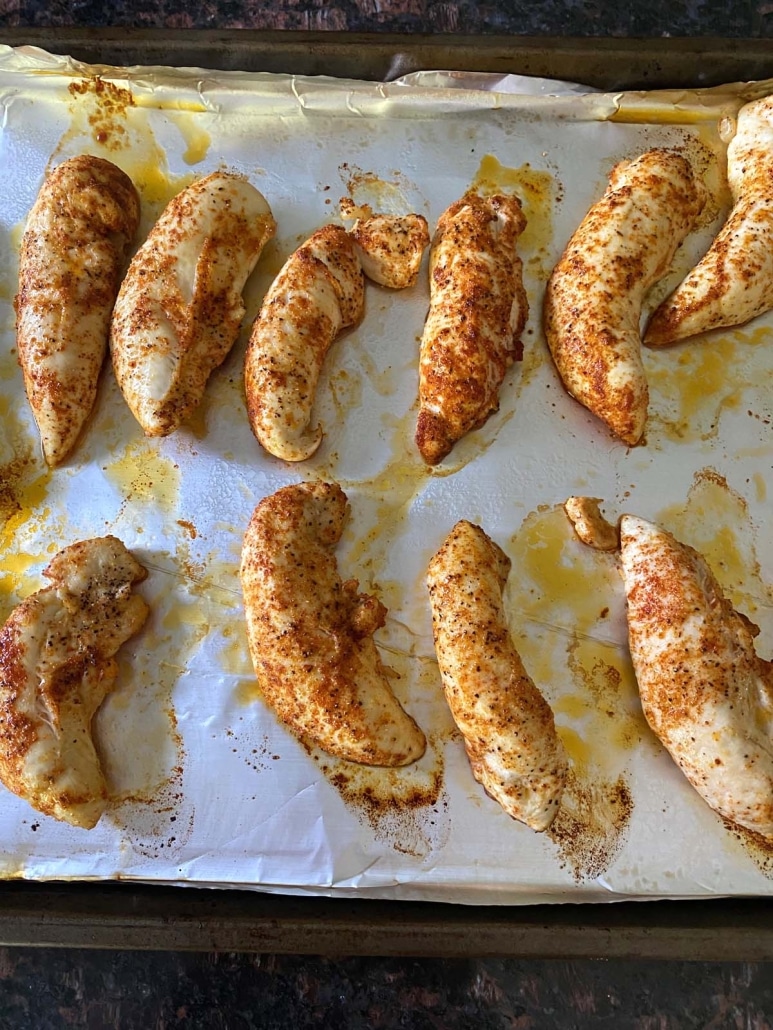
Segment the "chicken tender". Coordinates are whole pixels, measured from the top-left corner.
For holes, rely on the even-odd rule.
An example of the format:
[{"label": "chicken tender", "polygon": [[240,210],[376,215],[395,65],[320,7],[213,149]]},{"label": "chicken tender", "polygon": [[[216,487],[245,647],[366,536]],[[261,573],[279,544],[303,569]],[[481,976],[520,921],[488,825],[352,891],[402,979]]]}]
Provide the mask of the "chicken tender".
[{"label": "chicken tender", "polygon": [[428,236],[426,221],[419,215],[397,216],[376,215],[358,219],[350,232],[336,225],[325,225],[291,255],[267,293],[252,330],[245,360],[245,389],[249,422],[258,441],[269,453],[286,461],[302,461],[314,455],[324,437],[321,425],[310,427],[317,387],[327,353],[339,334],[362,319],[364,308],[364,274],[374,282],[399,290],[415,283]]},{"label": "chicken tender", "polygon": [[592,207],[569,242],[549,280],[544,301],[544,330],[555,365],[568,392],[609,427],[613,434],[631,447],[642,441],[650,396],[641,354],[640,318],[643,300],[649,289],[666,273],[678,247],[692,228],[706,201],[706,189],[685,158],[670,150],[654,149],[631,161],[620,162],[613,170],[604,197]]},{"label": "chicken tender", "polygon": [[416,213],[403,216],[375,215],[357,220],[350,231],[360,263],[366,277],[374,283],[396,290],[403,289],[416,284],[423,255],[429,243],[429,234],[426,219]]},{"label": "chicken tender", "polygon": [[188,187],[170,202],[131,263],[119,293],[112,320],[110,343],[116,379],[130,408],[147,436],[166,436],[178,428],[200,404],[210,375],[225,359],[237,337],[244,313],[242,291],[266,243],[275,234],[275,222],[265,198],[244,177],[217,171]]},{"label": "chicken tender", "polygon": [[552,710],[527,673],[508,633],[501,595],[512,563],[480,527],[460,520],[430,562],[427,579],[431,603],[435,646],[445,694],[454,719],[462,735],[474,776],[510,816],[541,832],[550,826],[559,809],[567,771],[567,757],[555,729]]},{"label": "chicken tender", "polygon": [[146,621],[147,605],[131,588],[146,577],[146,571],[117,538],[110,536],[78,542],[59,552],[43,572],[50,584],[28,598],[12,612],[0,634],[0,778],[7,788],[47,815],[87,829],[96,825],[108,803],[107,789],[91,733],[92,718],[113,686],[117,673],[116,652]]},{"label": "chicken tender", "polygon": [[404,766],[420,758],[426,747],[424,735],[410,716],[405,713],[392,692],[372,636],[384,623],[386,610],[375,597],[358,593],[356,580],[341,582],[334,552],[345,522],[347,498],[336,484],[306,483],[281,489],[258,503],[243,541],[241,571],[250,654],[264,699],[294,734],[337,757],[367,765]]},{"label": "chicken tender", "polygon": [[646,720],[688,779],[708,804],[725,818],[773,841],[773,665],[757,656],[753,644],[758,628],[732,608],[703,557],[664,530],[640,518],[625,515],[621,521],[622,572],[627,599],[630,649]]},{"label": "chicken tender", "polygon": [[15,301],[18,356],[23,373],[25,388],[41,437],[44,458],[50,467],[60,465],[71,453],[96,400],[99,375],[107,349],[110,319],[125,263],[139,224],[141,202],[130,178],[110,161],[84,154],[62,163],[47,176],[28,218],[19,256],[19,291]]},{"label": "chicken tender", "polygon": [[426,464],[435,465],[448,455],[456,442],[469,432],[480,427],[499,406],[499,390],[508,369],[516,359],[522,333],[528,316],[528,303],[523,285],[521,261],[516,252],[517,240],[527,224],[517,197],[501,195],[483,197],[471,192],[452,204],[440,217],[430,253],[430,306],[422,337],[420,356],[419,410],[416,433],[416,444]]},{"label": "chicken tender", "polygon": [[662,346],[718,327],[740,325],[773,308],[773,97],[767,97],[744,106],[738,114],[736,133],[727,148],[728,178],[734,205],[730,215],[705,256],[655,312],[646,330],[644,341],[648,346]]},{"label": "chicken tender", "polygon": [[322,426],[309,427],[317,386],[326,354],[341,331],[359,321],[364,311],[364,276],[352,237],[341,226],[327,225],[313,234],[287,261],[265,296],[260,313],[253,326],[245,359],[245,389],[249,421],[256,439],[270,454],[288,461],[301,461],[311,456],[320,445],[323,435]]}]

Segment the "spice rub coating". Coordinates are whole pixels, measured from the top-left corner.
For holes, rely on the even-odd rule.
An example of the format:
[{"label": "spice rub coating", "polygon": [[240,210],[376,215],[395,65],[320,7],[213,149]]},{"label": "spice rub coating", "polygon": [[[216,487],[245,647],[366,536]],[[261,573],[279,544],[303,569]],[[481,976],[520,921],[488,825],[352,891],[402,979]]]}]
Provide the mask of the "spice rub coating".
[{"label": "spice rub coating", "polygon": [[731,821],[773,840],[773,665],[757,656],[753,645],[758,628],[732,607],[702,556],[664,530],[640,518],[626,515],[621,520],[622,571],[628,605],[629,644],[646,720],[695,789],[713,809]]},{"label": "spice rub coating", "polygon": [[282,488],[257,504],[243,541],[241,575],[250,651],[259,686],[267,703],[295,735],[345,760],[376,766],[404,766],[420,758],[426,747],[424,735],[411,717],[401,708],[391,689],[372,636],[384,623],[386,610],[376,597],[358,593],[356,580],[341,581],[334,551],[343,531],[348,499],[337,484],[307,483]]},{"label": "spice rub coating", "polygon": [[241,293],[266,243],[275,233],[276,225],[265,197],[244,178],[220,170],[190,185],[169,203],[131,263],[115,304],[110,337],[113,365],[118,383],[129,406],[147,436],[166,436],[178,428],[201,402],[209,376],[224,360],[236,340],[245,310]]},{"label": "spice rub coating", "polygon": [[602,199],[593,205],[570,240],[548,282],[544,304],[544,330],[557,369],[567,391],[607,425],[614,435],[630,446],[639,443],[644,432],[649,399],[648,386],[641,355],[640,316],[645,293],[667,272],[676,250],[692,228],[706,201],[706,189],[685,158],[669,150],[655,149],[615,166]]},{"label": "spice rub coating", "polygon": [[340,331],[360,321],[364,310],[364,278],[353,240],[343,227],[328,224],[317,231],[291,255],[268,290],[251,332],[245,359],[244,376],[248,416],[252,430],[258,441],[270,454],[288,461],[301,461],[311,456],[320,445],[323,434],[321,425],[310,426],[316,391],[325,357]]},{"label": "spice rub coating", "polygon": [[340,333],[361,320],[364,309],[364,274],[377,283],[399,290],[414,283],[429,238],[425,219],[418,215],[398,216],[378,215],[358,220],[350,232],[335,224],[322,227],[290,256],[267,293],[251,333],[245,360],[245,389],[249,423],[258,441],[269,453],[286,461],[302,461],[313,455],[323,439],[322,425],[310,426],[316,392],[326,355]]},{"label": "spice rub coating", "polygon": [[96,825],[108,802],[107,790],[90,729],[93,716],[114,684],[117,672],[116,651],[143,625],[148,611],[144,600],[132,591],[132,586],[145,578],[147,572],[117,538],[110,536],[77,542],[59,552],[43,572],[50,585],[27,598],[13,611],[0,633],[0,778],[7,788],[43,813],[86,829]]},{"label": "spice rub coating", "polygon": [[111,314],[125,263],[139,224],[140,208],[139,196],[129,177],[109,160],[83,154],[60,164],[47,176],[28,217],[19,255],[19,290],[15,301],[18,357],[23,373],[25,389],[39,430],[44,457],[49,466],[58,466],[70,455],[95,402],[99,375],[105,358]]},{"label": "spice rub coating", "polygon": [[453,717],[462,735],[474,776],[509,815],[538,831],[548,828],[558,812],[567,770],[567,756],[556,732],[552,710],[527,673],[509,634],[501,596],[512,563],[479,526],[460,520],[430,562],[427,576],[432,612],[434,641],[444,690]]},{"label": "spice rub coating", "polygon": [[409,214],[404,216],[378,215],[358,219],[350,231],[360,263],[367,278],[380,285],[397,290],[406,288],[416,283],[423,254],[430,242],[427,223],[425,217],[415,214]]},{"label": "spice rub coating", "polygon": [[415,441],[424,461],[433,466],[443,460],[466,433],[483,425],[499,405],[499,390],[508,368],[515,362],[528,315],[528,304],[522,278],[522,263],[516,252],[517,240],[527,224],[517,197],[508,195],[480,196],[471,191],[447,209],[439,219],[430,254],[430,305],[422,336],[420,356],[419,409]]},{"label": "spice rub coating", "polygon": [[743,324],[773,307],[773,96],[744,105],[738,114],[736,134],[727,146],[728,180],[733,200],[731,213],[705,256],[655,312],[646,330],[644,341],[649,346],[665,345],[719,327]]}]

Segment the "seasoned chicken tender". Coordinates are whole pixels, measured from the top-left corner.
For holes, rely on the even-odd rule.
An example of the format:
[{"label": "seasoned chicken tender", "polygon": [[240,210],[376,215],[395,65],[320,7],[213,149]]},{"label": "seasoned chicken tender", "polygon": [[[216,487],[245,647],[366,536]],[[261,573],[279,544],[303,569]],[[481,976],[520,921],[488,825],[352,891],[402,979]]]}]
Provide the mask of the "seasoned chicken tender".
[{"label": "seasoned chicken tender", "polygon": [[415,441],[424,461],[433,466],[443,460],[466,433],[481,426],[499,406],[499,389],[506,373],[515,360],[528,315],[528,304],[522,280],[522,263],[516,252],[517,240],[527,224],[517,197],[502,195],[483,197],[471,192],[452,204],[440,217],[430,252],[430,306],[422,337],[420,356],[419,410]]},{"label": "seasoned chicken tender", "polygon": [[697,791],[711,807],[728,820],[773,840],[773,665],[757,656],[753,640],[759,629],[733,609],[702,556],[664,530],[640,518],[624,515],[621,521],[622,572],[627,597],[630,648],[646,720]]},{"label": "seasoned chicken tender", "polygon": [[245,310],[241,292],[264,247],[275,233],[275,222],[265,198],[246,179],[220,170],[189,186],[169,203],[130,265],[114,308],[110,340],[115,375],[130,409],[148,436],[166,436],[178,428],[200,404],[210,373],[222,363],[235,342]]},{"label": "seasoned chicken tender", "polygon": [[507,629],[501,595],[512,563],[479,526],[460,520],[430,562],[427,578],[432,610],[434,640],[445,694],[454,719],[462,735],[474,776],[509,815],[538,831],[548,828],[559,810],[567,771],[567,757],[555,729],[552,710],[527,673]]},{"label": "seasoned chicken tender", "polygon": [[423,255],[429,243],[429,234],[426,219],[416,213],[403,216],[375,215],[357,220],[350,231],[358,258],[367,278],[373,282],[397,290],[409,287],[416,283]]},{"label": "seasoned chicken tender", "polygon": [[566,390],[608,426],[613,433],[630,446],[640,442],[645,428],[649,396],[641,352],[639,323],[645,293],[667,272],[675,252],[693,226],[706,201],[706,189],[685,158],[670,150],[654,149],[631,161],[620,162],[613,170],[604,197],[592,207],[569,242],[548,283],[544,305],[544,328],[551,353]]},{"label": "seasoned chicken tender", "polygon": [[655,312],[646,330],[644,341],[649,347],[668,344],[718,327],[740,325],[773,308],[773,96],[744,105],[738,115],[736,132],[727,149],[728,179],[733,200],[731,213],[705,256]]},{"label": "seasoned chicken tender", "polygon": [[373,281],[398,290],[414,284],[428,238],[426,220],[417,215],[398,216],[376,215],[358,219],[350,232],[336,225],[325,225],[291,255],[267,293],[252,330],[245,360],[245,391],[250,424],[257,439],[269,453],[286,461],[302,461],[313,455],[323,439],[322,426],[311,426],[312,412],[319,380],[327,353],[341,331],[360,321],[364,310],[364,274]]},{"label": "seasoned chicken tender", "polygon": [[115,536],[80,541],[60,551],[43,572],[50,585],[29,597],[14,610],[0,633],[0,778],[6,787],[43,813],[86,829],[94,827],[108,804],[108,793],[91,732],[92,718],[111,689],[117,674],[116,651],[144,624],[148,606],[131,588],[146,577],[146,571]]},{"label": "seasoned chicken tender", "polygon": [[424,735],[410,716],[405,713],[392,692],[371,634],[384,624],[386,610],[375,597],[358,593],[356,580],[341,582],[334,552],[342,532],[347,508],[347,497],[335,483],[303,484],[285,487],[258,503],[243,541],[241,571],[250,652],[261,691],[267,703],[296,736],[346,760],[376,766],[404,766],[420,758],[426,747]]},{"label": "seasoned chicken tender", "polygon": [[321,425],[310,426],[317,386],[326,354],[341,331],[359,321],[364,311],[364,277],[352,237],[341,226],[327,225],[313,234],[287,261],[265,296],[261,309],[252,329],[245,359],[244,378],[248,414],[251,427],[258,441],[270,454],[288,461],[301,461],[311,456],[320,445],[323,434]]},{"label": "seasoned chicken tender", "polygon": [[565,511],[574,529],[577,536],[584,544],[598,550],[607,551],[615,551],[619,549],[618,529],[605,519],[600,510],[600,499],[581,496],[573,496],[568,498],[564,505]]},{"label": "seasoned chicken tender", "polygon": [[15,301],[18,357],[23,373],[25,388],[39,430],[44,457],[49,466],[58,466],[69,456],[94,405],[100,372],[106,354],[110,319],[125,263],[139,224],[140,201],[130,178],[110,161],[84,154],[63,162],[47,176],[27,220],[19,257],[19,291]]}]

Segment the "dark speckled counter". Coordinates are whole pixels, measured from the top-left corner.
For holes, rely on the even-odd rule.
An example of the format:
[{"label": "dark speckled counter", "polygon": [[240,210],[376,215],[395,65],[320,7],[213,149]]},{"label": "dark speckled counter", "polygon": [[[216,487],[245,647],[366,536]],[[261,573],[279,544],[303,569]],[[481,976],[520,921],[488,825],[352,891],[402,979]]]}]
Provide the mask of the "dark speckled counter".
[{"label": "dark speckled counter", "polygon": [[[600,1027],[615,1030],[680,1030],[684,1028],[767,1030],[773,1026],[773,964],[578,960],[326,958],[280,955],[166,952],[100,951],[0,947],[0,1030],[83,1028],[235,1030],[308,1027],[390,1030],[397,1027],[433,1030],[485,1030]],[[591,0],[487,0],[333,0],[205,0],[197,5],[181,0],[0,0],[0,27],[68,28],[247,29],[395,33],[442,33],[488,36],[712,37],[760,39],[773,35],[773,3],[766,0],[634,0],[623,4]]]},{"label": "dark speckled counter", "polygon": [[635,0],[631,3],[612,3],[601,0],[489,0],[483,4],[468,0],[339,0],[329,3],[324,0],[205,0],[197,5],[180,0],[0,0],[0,17],[6,25],[43,26],[120,26],[174,28],[235,28],[370,32],[417,32],[528,35],[682,36],[757,37],[773,33],[773,5],[765,0]]}]

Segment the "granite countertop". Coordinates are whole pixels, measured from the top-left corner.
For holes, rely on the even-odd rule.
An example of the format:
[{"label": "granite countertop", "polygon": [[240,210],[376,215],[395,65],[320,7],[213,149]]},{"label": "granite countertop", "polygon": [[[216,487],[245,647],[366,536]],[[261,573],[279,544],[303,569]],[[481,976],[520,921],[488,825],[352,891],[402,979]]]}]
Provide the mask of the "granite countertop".
[{"label": "granite countertop", "polygon": [[601,0],[543,0],[539,4],[512,0],[455,0],[335,0],[331,3],[320,0],[206,0],[195,6],[180,0],[0,0],[0,21],[6,25],[31,26],[121,26],[171,28],[232,28],[375,32],[412,32],[574,36],[677,36],[762,37],[773,34],[773,5],[765,0],[651,0],[636,0],[627,4],[605,3]]},{"label": "granite countertop", "polygon": [[[315,958],[278,955],[0,948],[0,1028],[46,1030],[66,1027],[240,1030],[250,1028],[320,1027],[383,1030],[400,1027],[454,1030],[609,1027],[615,1030],[668,1030],[685,1027],[769,1029],[773,1024],[773,966],[761,963],[653,962],[474,959],[458,960],[423,959]],[[116,27],[313,30],[564,36],[706,36],[761,39],[773,34],[773,4],[764,0],[636,0],[624,5],[595,0],[544,0],[540,4],[511,0],[333,0],[207,0],[196,6],[177,0],[0,0],[1,27]]]}]

